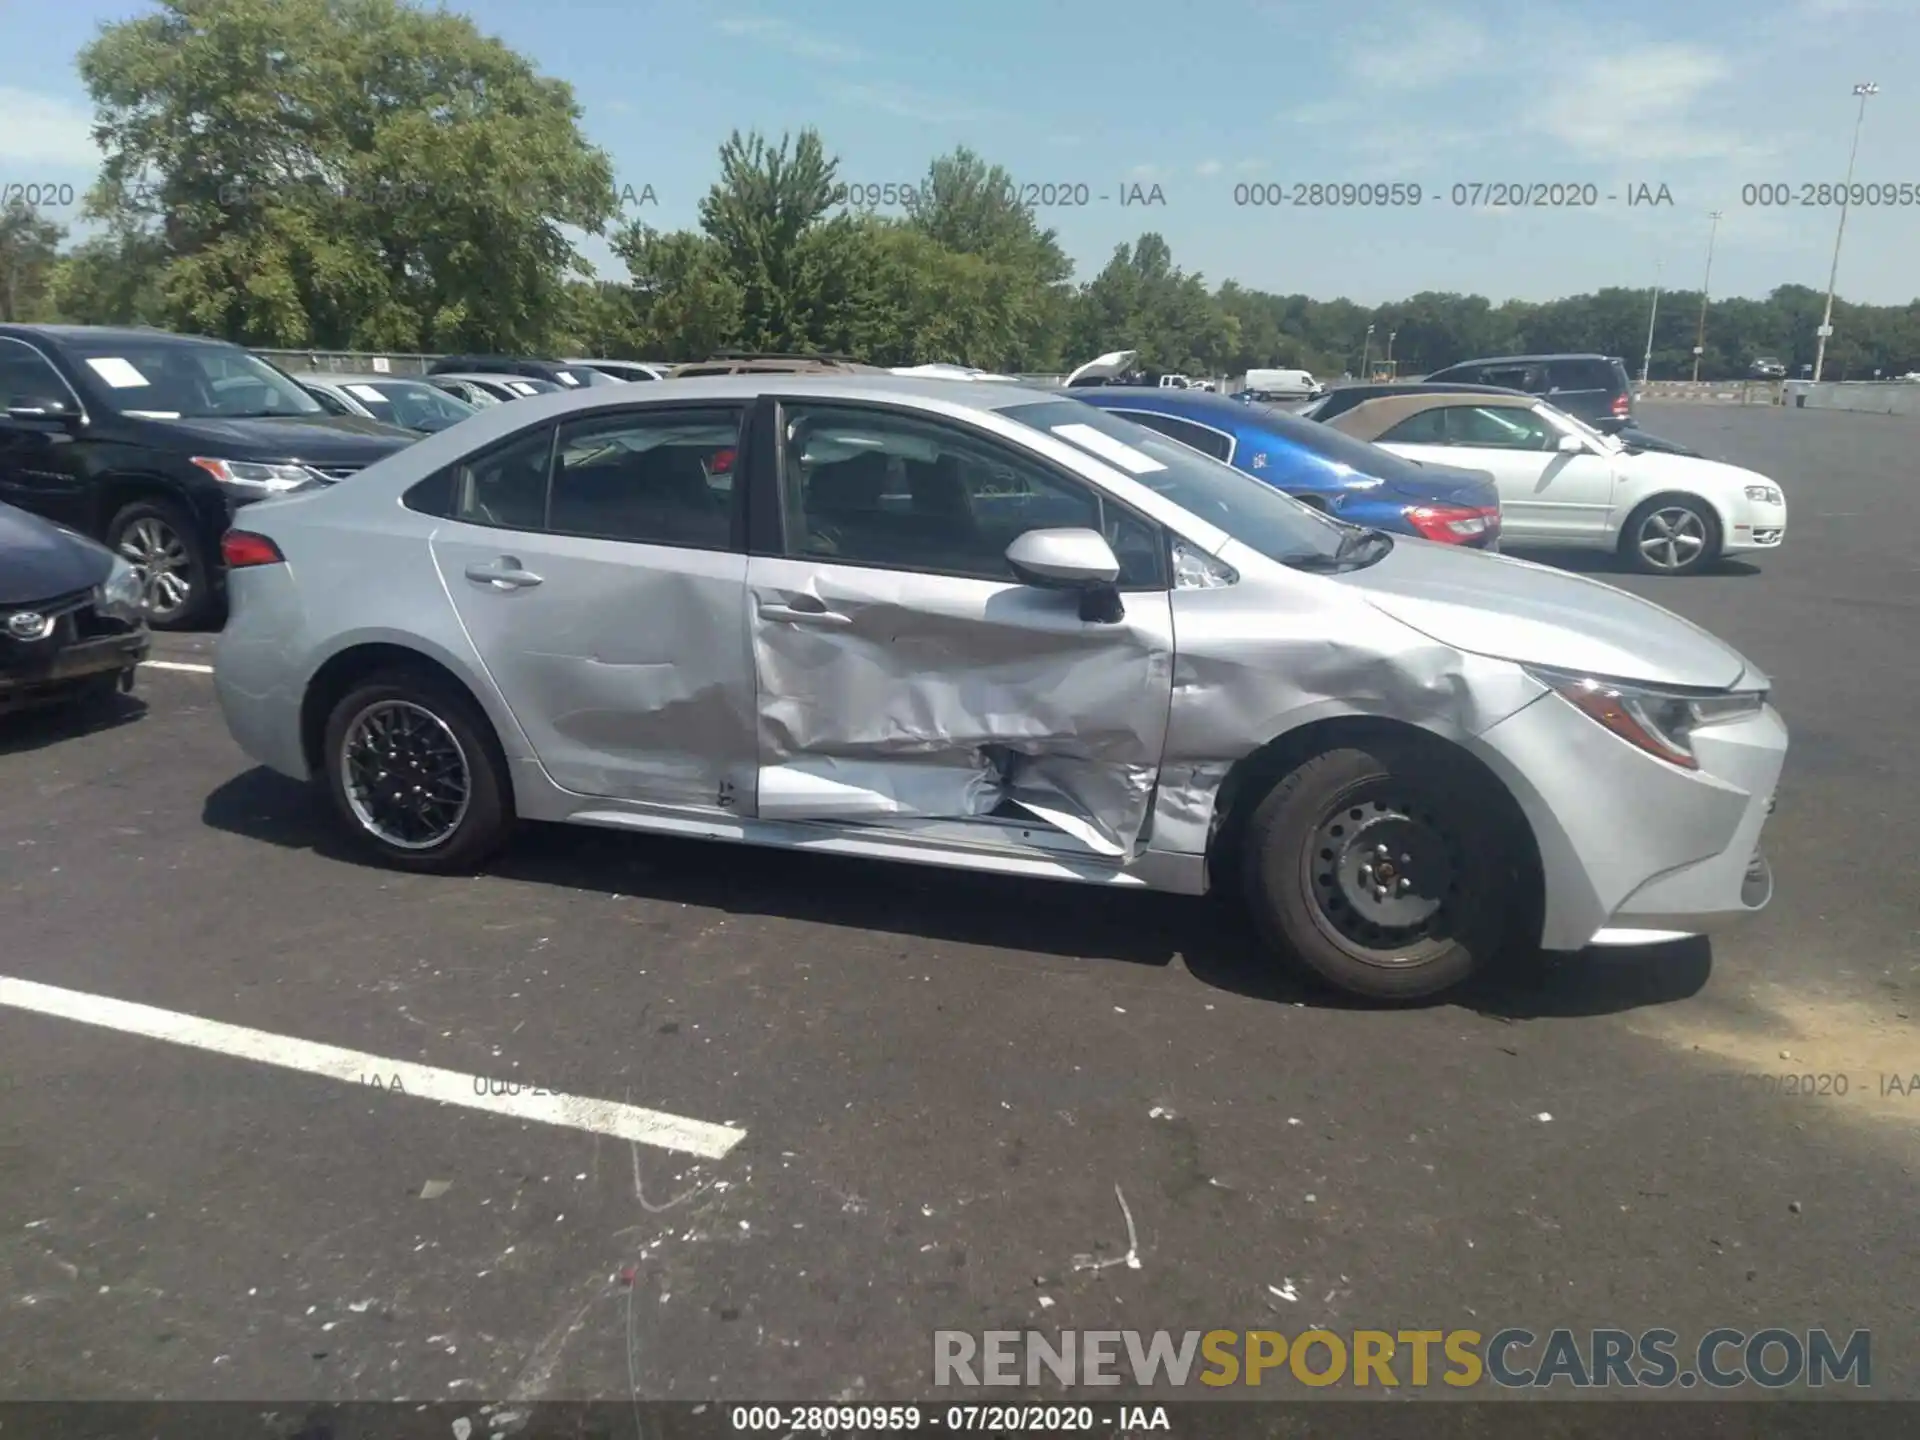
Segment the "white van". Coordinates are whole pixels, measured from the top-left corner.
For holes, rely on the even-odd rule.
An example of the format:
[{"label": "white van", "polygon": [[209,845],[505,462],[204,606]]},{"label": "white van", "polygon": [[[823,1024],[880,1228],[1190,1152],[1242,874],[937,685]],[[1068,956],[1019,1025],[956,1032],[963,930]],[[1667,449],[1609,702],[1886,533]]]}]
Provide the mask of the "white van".
[{"label": "white van", "polygon": [[1283,399],[1290,400],[1318,398],[1325,390],[1308,371],[1296,369],[1253,369],[1246,373],[1241,389],[1258,399]]}]

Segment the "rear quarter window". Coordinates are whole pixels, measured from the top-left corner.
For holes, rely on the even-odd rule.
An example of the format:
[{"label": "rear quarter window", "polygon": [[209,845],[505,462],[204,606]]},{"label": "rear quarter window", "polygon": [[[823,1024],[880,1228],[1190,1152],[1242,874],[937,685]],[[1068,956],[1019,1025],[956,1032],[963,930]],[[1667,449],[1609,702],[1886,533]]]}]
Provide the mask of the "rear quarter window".
[{"label": "rear quarter window", "polygon": [[1616,376],[1616,366],[1604,360],[1554,361],[1549,368],[1551,385],[1564,390],[1599,391],[1611,393],[1625,380],[1624,372]]}]

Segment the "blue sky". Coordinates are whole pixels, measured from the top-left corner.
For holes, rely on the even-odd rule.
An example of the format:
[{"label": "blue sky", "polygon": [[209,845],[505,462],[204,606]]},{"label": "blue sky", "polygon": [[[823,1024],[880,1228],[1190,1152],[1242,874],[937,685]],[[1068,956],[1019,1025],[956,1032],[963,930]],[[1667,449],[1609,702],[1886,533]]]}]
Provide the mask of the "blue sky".
[{"label": "blue sky", "polygon": [[[693,224],[727,130],[820,128],[847,182],[916,182],[932,156],[965,142],[1027,183],[1086,187],[1088,202],[1043,211],[1086,279],[1121,242],[1158,229],[1184,268],[1266,289],[1379,302],[1427,289],[1538,299],[1614,285],[1700,285],[1712,209],[1723,211],[1713,263],[1714,295],[1760,295],[1783,281],[1825,288],[1837,211],[1743,205],[1744,184],[1839,180],[1845,169],[1859,81],[1874,81],[1854,178],[1920,185],[1920,0],[1471,0],[1444,6],[1425,0],[969,0],[962,6],[903,0],[469,0],[454,7],[576,89],[588,135],[612,155],[619,181],[658,200],[636,213],[664,228]],[[0,182],[85,182],[97,163],[87,133],[90,108],[72,60],[100,23],[142,12],[131,0],[0,1]],[[1920,207],[1853,209],[1839,276],[1842,298],[1900,304],[1920,296]],[[1421,208],[1268,210],[1235,203],[1235,185],[1398,181],[1425,187]],[[1621,198],[1591,210],[1459,211],[1446,202],[1456,182],[1589,183]],[[1639,184],[1671,191],[1672,206],[1628,207],[1625,194]],[[1159,185],[1165,204],[1122,207],[1120,194]]]}]

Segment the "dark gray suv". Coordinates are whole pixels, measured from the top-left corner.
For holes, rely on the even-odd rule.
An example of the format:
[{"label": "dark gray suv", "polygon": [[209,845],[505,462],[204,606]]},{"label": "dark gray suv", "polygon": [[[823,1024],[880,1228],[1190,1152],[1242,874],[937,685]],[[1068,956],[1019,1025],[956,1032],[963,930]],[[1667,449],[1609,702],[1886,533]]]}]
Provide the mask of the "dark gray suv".
[{"label": "dark gray suv", "polygon": [[1426,376],[1425,383],[1448,382],[1494,386],[1535,395],[1604,432],[1615,433],[1632,423],[1632,397],[1630,379],[1622,359],[1594,354],[1563,354],[1487,358],[1463,362]]}]

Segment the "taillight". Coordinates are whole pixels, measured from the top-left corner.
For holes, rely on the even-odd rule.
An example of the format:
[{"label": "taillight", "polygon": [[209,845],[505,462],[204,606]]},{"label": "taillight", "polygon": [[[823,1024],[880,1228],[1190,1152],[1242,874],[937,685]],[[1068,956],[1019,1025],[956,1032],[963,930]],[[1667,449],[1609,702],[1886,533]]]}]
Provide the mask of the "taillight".
[{"label": "taillight", "polygon": [[1612,400],[1611,411],[1615,418],[1626,418],[1630,416],[1631,410],[1631,399],[1627,394],[1621,394]]},{"label": "taillight", "polygon": [[1498,531],[1500,526],[1499,510],[1447,505],[1411,506],[1404,512],[1405,518],[1423,538],[1443,543],[1462,544],[1474,542]]},{"label": "taillight", "polygon": [[275,542],[266,536],[241,530],[229,530],[222,537],[221,545],[223,562],[230,569],[236,569],[284,563],[284,557]]}]

